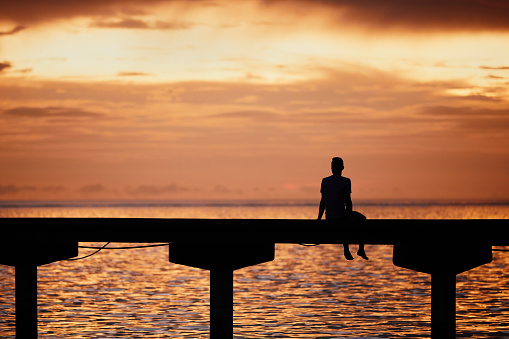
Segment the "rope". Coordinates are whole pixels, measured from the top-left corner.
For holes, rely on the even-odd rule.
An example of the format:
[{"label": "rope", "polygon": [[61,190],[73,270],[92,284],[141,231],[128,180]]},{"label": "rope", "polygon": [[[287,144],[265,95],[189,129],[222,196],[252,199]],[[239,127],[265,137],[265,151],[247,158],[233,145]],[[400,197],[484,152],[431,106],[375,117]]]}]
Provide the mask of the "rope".
[{"label": "rope", "polygon": [[104,246],[100,247],[88,246],[78,246],[78,248],[94,249],[98,249],[96,251],[88,255],[82,257],[76,258],[71,258],[66,260],[71,261],[72,261],[84,259],[92,256],[104,249],[129,249],[146,248],[151,247],[166,246],[170,244],[168,243],[160,244],[148,245],[136,246],[124,247],[120,247],[106,248],[107,245],[111,243],[112,242],[107,242]]},{"label": "rope", "polygon": [[166,246],[170,244],[171,243],[166,243],[162,244],[144,245],[136,246],[116,247],[110,247],[106,248],[102,247],[86,246],[78,246],[78,248],[93,249],[113,249],[111,250],[120,249],[135,249],[144,248],[155,247]]},{"label": "rope", "polygon": [[94,252],[88,255],[82,257],[76,258],[72,258],[66,260],[71,261],[72,261],[84,259],[89,257],[97,253],[103,249],[109,244],[111,243],[109,242],[107,242],[104,246],[98,249]]}]

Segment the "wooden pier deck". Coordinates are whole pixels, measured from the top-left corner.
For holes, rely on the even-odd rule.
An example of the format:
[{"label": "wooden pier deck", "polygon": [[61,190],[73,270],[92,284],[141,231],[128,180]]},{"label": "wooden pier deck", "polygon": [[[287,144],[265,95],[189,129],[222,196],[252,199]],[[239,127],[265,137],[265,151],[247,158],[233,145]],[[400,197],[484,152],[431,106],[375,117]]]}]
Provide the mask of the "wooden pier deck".
[{"label": "wooden pier deck", "polygon": [[[16,278],[16,326],[17,338],[30,339],[37,338],[37,266],[78,256],[78,242],[88,242],[169,243],[169,260],[175,263],[211,270],[211,339],[233,338],[233,270],[273,260],[275,243],[337,244],[350,243],[394,245],[393,262],[397,266],[431,274],[432,280],[432,338],[455,338],[455,282],[457,274],[492,261],[492,246],[509,246],[509,219],[451,220],[373,219],[360,224],[347,222],[335,224],[326,221],[275,219],[163,219],[141,218],[1,218],[2,236],[6,245],[0,247],[0,264],[15,266]],[[441,246],[440,256],[434,255],[433,246]]]}]

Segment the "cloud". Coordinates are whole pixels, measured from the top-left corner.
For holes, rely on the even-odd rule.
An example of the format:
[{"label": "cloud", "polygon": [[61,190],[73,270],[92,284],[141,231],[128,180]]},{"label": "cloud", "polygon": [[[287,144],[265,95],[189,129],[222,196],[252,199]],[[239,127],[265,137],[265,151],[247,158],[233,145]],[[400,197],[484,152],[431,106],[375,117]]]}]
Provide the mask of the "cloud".
[{"label": "cloud", "polygon": [[471,107],[459,107],[437,106],[423,108],[420,112],[420,114],[438,118],[443,121],[447,121],[452,123],[463,131],[468,131],[469,133],[482,134],[488,134],[498,132],[502,132],[506,134],[509,132],[509,108],[501,109],[475,108]]},{"label": "cloud", "polygon": [[229,112],[214,114],[213,117],[222,118],[245,119],[255,120],[264,122],[278,118],[279,115],[275,113],[263,111],[236,111],[232,112]]},{"label": "cloud", "polygon": [[0,62],[0,72],[1,72],[8,68],[12,67],[12,64],[10,62],[4,61],[5,62]]},{"label": "cloud", "polygon": [[318,8],[322,6],[336,10],[338,23],[346,23],[364,25],[368,28],[380,28],[385,30],[398,29],[410,29],[418,31],[426,31],[430,29],[470,31],[475,30],[509,30],[509,3],[505,0],[434,0],[428,1],[386,0],[382,1],[376,0],[263,0],[262,2],[271,6],[284,5],[304,5],[307,9]]},{"label": "cloud", "polygon": [[7,185],[1,185],[0,183],[0,195],[13,194],[18,193],[22,191],[31,190],[29,191],[35,190],[35,187],[33,186],[20,186],[11,184]]},{"label": "cloud", "polygon": [[65,190],[64,186],[58,185],[43,186],[25,185],[20,185],[8,184],[4,185],[0,184],[0,195],[8,195],[21,193],[32,192],[58,193]]},{"label": "cloud", "polygon": [[130,18],[125,18],[113,21],[106,21],[102,20],[96,21],[91,24],[91,27],[102,28],[134,29],[144,29],[167,30],[175,30],[188,29],[194,25],[187,23],[174,22],[176,23],[158,21],[151,23],[142,20]]},{"label": "cloud", "polygon": [[509,70],[509,66],[492,67],[490,66],[480,66],[480,69],[491,70]]},{"label": "cloud", "polygon": [[[509,30],[509,3],[505,0],[417,0],[411,1],[399,0],[257,0],[262,4],[283,9],[287,14],[289,8],[300,16],[307,15],[315,9],[332,8],[338,24],[350,24],[363,26],[371,30],[372,28],[426,31],[430,29],[445,30]],[[171,2],[179,3],[179,8],[216,5],[216,8],[221,8],[221,4],[230,4],[228,0],[212,2],[208,0],[180,1],[148,0],[50,0],[44,1],[32,0],[24,1],[7,1],[3,3],[0,18],[7,21],[19,23],[19,28],[26,24],[78,17],[110,17],[122,15],[147,14],[154,6]],[[167,24],[158,22],[150,24],[136,19],[123,19],[115,21],[95,22],[100,27],[174,29],[187,27],[180,24]],[[266,24],[262,14],[259,22]],[[262,6],[262,11],[268,8]]]},{"label": "cloud", "polygon": [[[181,1],[167,0],[75,0],[71,1],[63,0],[49,0],[45,1],[35,0],[26,0],[21,2],[11,1],[6,1],[2,3],[2,9],[0,12],[0,19],[25,25],[28,23],[39,23],[62,19],[66,19],[78,17],[91,17],[128,15],[141,15],[149,13],[151,6],[173,2],[183,3]],[[199,3],[208,3],[210,0],[194,0],[188,4],[184,2],[184,5],[195,5]]]},{"label": "cloud", "polygon": [[128,194],[138,196],[157,196],[167,194],[172,194],[180,192],[185,192],[193,190],[195,189],[184,187],[173,183],[166,185],[141,185],[134,187],[127,187],[126,190]]},{"label": "cloud", "polygon": [[116,28],[139,29],[145,29],[149,28],[149,25],[145,22],[141,20],[133,19],[127,18],[129,19],[124,19],[117,21],[102,21],[96,22],[92,25],[93,27],[104,28]]},{"label": "cloud", "polygon": [[487,79],[492,79],[496,80],[501,79],[505,79],[505,77],[497,76],[491,74],[484,77]]},{"label": "cloud", "polygon": [[17,33],[25,29],[26,29],[26,27],[21,25],[19,25],[8,31],[0,32],[0,36],[12,35]]},{"label": "cloud", "polygon": [[33,71],[33,68],[28,68],[24,69],[20,69],[15,71],[15,72],[20,73],[29,73]]},{"label": "cloud", "polygon": [[81,193],[86,194],[92,194],[103,193],[107,191],[108,190],[104,185],[100,184],[92,184],[88,185],[84,185],[77,190]]},{"label": "cloud", "polygon": [[80,109],[57,107],[47,107],[43,108],[31,107],[18,107],[3,111],[3,114],[8,116],[15,117],[41,118],[54,117],[86,117],[90,118],[104,116],[100,113],[90,112],[84,111]]},{"label": "cloud", "polygon": [[242,190],[238,189],[233,189],[224,185],[219,185],[221,184],[214,186],[214,192],[222,194],[241,194],[242,192]]},{"label": "cloud", "polygon": [[420,113],[426,115],[448,117],[464,117],[462,118],[471,117],[507,117],[509,120],[509,109],[488,109],[484,108],[462,107],[436,106],[428,107],[422,109]]},{"label": "cloud", "polygon": [[116,76],[147,76],[151,75],[150,73],[138,72],[120,72],[116,74],[118,75]]}]

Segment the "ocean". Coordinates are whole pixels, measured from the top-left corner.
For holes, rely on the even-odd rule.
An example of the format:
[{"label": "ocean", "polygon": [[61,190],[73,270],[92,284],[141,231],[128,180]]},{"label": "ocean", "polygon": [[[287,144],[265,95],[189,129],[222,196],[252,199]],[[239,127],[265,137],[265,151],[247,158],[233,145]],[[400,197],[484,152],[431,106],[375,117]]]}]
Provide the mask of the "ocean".
[{"label": "ocean", "polygon": [[[352,261],[344,260],[341,245],[306,246],[277,243],[275,261],[236,270],[234,276],[234,338],[430,338],[430,276],[392,265],[392,246],[367,245],[368,262],[357,257]],[[38,267],[39,338],[209,338],[209,271],[168,263],[168,248],[163,246],[138,249],[105,249],[86,259],[74,261],[62,261]],[[155,201],[17,202],[0,202],[0,217],[103,217],[206,218],[315,219],[318,211],[317,202],[175,202]],[[497,246],[492,262],[457,276],[457,338],[509,338],[509,253]],[[373,219],[509,219],[509,202],[428,202],[396,201],[380,203],[367,201],[354,203],[354,209]],[[0,338],[14,338],[14,267],[0,265]],[[90,254],[94,249],[80,248],[80,257]],[[102,246],[104,243],[80,243],[81,246]],[[129,246],[113,243],[107,247]],[[358,246],[352,245],[352,253],[356,252]]]}]

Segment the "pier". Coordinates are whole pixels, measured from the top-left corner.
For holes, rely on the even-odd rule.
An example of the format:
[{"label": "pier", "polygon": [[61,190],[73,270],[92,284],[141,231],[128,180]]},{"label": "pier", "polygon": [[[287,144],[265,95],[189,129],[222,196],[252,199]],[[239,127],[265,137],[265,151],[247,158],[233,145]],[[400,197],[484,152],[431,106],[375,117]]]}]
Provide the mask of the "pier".
[{"label": "pier", "polygon": [[161,219],[127,218],[1,218],[0,222],[2,226],[3,244],[0,248],[0,264],[15,266],[16,334],[17,339],[37,339],[37,266],[77,257],[78,242],[169,243],[169,262],[210,270],[210,339],[233,338],[233,272],[238,269],[277,259],[274,255],[276,243],[304,244],[352,244],[393,245],[393,263],[397,266],[431,275],[431,335],[433,339],[455,338],[456,328],[456,275],[492,261],[492,246],[509,246],[509,219],[457,220],[422,220],[392,219],[368,220],[364,223],[344,222],[340,224],[325,221],[276,219]]}]

